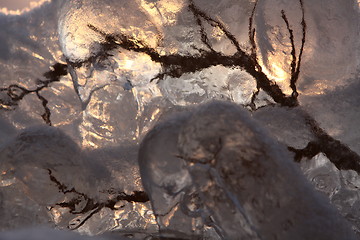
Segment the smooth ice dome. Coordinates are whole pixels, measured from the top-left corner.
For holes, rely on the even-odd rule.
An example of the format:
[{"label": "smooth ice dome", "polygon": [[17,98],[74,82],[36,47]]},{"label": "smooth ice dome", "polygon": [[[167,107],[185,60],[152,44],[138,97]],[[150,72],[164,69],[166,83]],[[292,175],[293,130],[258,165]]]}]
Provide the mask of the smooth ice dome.
[{"label": "smooth ice dome", "polygon": [[299,171],[282,145],[268,135],[241,106],[224,102],[213,102],[198,107],[157,126],[147,135],[141,145],[139,159],[141,174],[144,186],[149,195],[163,235],[168,236],[177,231],[188,236],[202,235],[205,226],[214,228],[219,236],[224,239],[270,239],[274,236],[279,239],[355,239],[350,227],[328,202],[314,191],[305,178]]}]

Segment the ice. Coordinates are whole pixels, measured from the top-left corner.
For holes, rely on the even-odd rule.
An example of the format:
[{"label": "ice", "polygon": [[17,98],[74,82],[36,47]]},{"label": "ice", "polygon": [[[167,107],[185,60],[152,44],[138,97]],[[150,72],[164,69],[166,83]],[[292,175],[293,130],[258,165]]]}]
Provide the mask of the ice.
[{"label": "ice", "polygon": [[[104,143],[114,145],[121,141],[138,141],[152,125],[144,114],[145,106],[153,111],[145,113],[155,120],[169,107],[176,105],[182,106],[206,101],[211,98],[224,99],[230,99],[240,103],[246,104],[250,102],[252,93],[256,90],[255,83],[247,73],[238,68],[228,68],[220,66],[215,66],[204,70],[200,75],[196,73],[183,74],[182,81],[178,81],[178,77],[167,76],[160,63],[153,60],[146,51],[131,51],[131,49],[120,49],[118,40],[107,42],[110,35],[121,36],[128,35],[135,39],[142,47],[151,48],[161,56],[168,54],[198,54],[204,43],[199,42],[199,34],[194,32],[189,26],[199,27],[194,22],[194,14],[188,11],[185,1],[158,1],[154,2],[140,1],[125,4],[118,2],[109,1],[100,3],[96,1],[72,1],[65,4],[61,9],[58,28],[60,45],[69,64],[69,69],[75,89],[82,104],[84,111],[82,122],[80,127],[84,145],[96,148]],[[226,12],[235,5],[232,1],[226,1],[225,6],[220,6],[221,14],[227,16]],[[231,45],[220,30],[219,45]],[[239,15],[237,19],[231,19],[232,23],[239,22],[243,17]],[[166,81],[156,83],[163,73]],[[134,17],[124,19],[124,11]],[[224,74],[229,76],[220,82],[219,80]],[[104,18],[113,20],[109,24]],[[121,110],[113,111],[114,107]],[[167,101],[173,103],[168,106]],[[120,116],[115,116],[117,111]],[[192,41],[194,46],[189,45]]]},{"label": "ice", "polygon": [[360,180],[358,174],[354,171],[346,171],[344,170],[340,171],[331,163],[327,157],[322,154],[318,154],[313,159],[304,161],[300,163],[305,175],[315,187],[319,191],[325,194],[336,207],[341,210],[342,215],[349,221],[352,223],[352,228],[358,235],[360,231],[359,218],[356,213],[359,211],[360,198],[358,189],[359,189]]},{"label": "ice", "polygon": [[[33,228],[23,229],[16,231],[9,231],[0,233],[0,239],[3,240],[21,240],[25,239],[34,240],[45,240],[49,238],[50,237],[55,240],[89,240],[93,239],[94,240],[110,240],[110,238],[100,237],[94,237],[82,236],[78,234],[72,232],[66,231],[61,231],[43,227],[36,227],[38,228]],[[119,240],[123,239],[124,240],[129,238],[118,238]]]},{"label": "ice", "polygon": [[[29,226],[35,224],[48,224],[52,222],[60,229],[71,229],[83,233],[93,235],[99,234],[111,229],[156,229],[151,210],[145,195],[141,193],[142,189],[137,171],[137,166],[125,159],[121,163],[117,168],[116,165],[105,166],[116,155],[116,159],[121,159],[121,155],[126,151],[125,147],[120,153],[114,149],[106,154],[95,152],[83,152],[74,141],[57,128],[42,126],[28,129],[22,132],[15,138],[11,140],[0,149],[0,168],[1,172],[0,181],[1,186],[4,187],[1,208],[7,213],[2,216],[12,219],[14,215],[21,215],[30,210],[30,216],[37,212],[37,216],[22,219],[21,226]],[[5,229],[7,224],[4,220],[1,227]],[[126,178],[121,177],[123,172],[127,172]],[[131,150],[127,150],[127,156],[131,156]],[[17,206],[15,210],[5,210],[13,208]]]},{"label": "ice", "polygon": [[[176,238],[184,234],[189,236],[198,234],[194,228],[192,220],[187,217],[180,209],[179,203],[182,196],[192,184],[191,178],[184,161],[178,157],[177,141],[177,137],[181,128],[184,117],[178,117],[160,126],[156,126],[145,138],[140,148],[139,155],[139,161],[141,176],[145,190],[150,194],[151,203],[161,231],[171,231],[170,236],[174,234]],[[174,220],[171,218],[178,218],[178,220]]]},{"label": "ice", "polygon": [[262,108],[253,113],[253,116],[264,125],[265,125],[272,135],[277,138],[277,140],[285,144],[288,144],[296,148],[301,149],[305,147],[310,140],[313,140],[313,136],[310,130],[307,126],[303,115],[299,109],[290,109],[278,107],[272,107]]},{"label": "ice", "polygon": [[[228,230],[228,220],[221,224],[211,224],[212,220],[207,219],[209,212],[199,210],[202,206],[191,181],[180,177],[171,191],[187,191],[176,212],[171,205],[178,201],[178,197],[166,197],[169,205],[153,203],[154,210],[144,191],[137,162],[139,145],[147,133],[161,120],[181,125],[181,114],[169,121],[169,116],[215,99],[233,102],[244,106],[270,135],[290,150],[289,159],[297,161],[300,168],[319,191],[329,198],[331,202],[352,225],[355,232],[359,233],[358,175],[360,171],[358,114],[359,66],[359,3],[354,0],[337,1],[279,0],[137,0],[133,1],[97,0],[51,0],[30,11],[16,15],[0,12],[0,112],[1,214],[0,229],[7,230],[42,224],[92,235],[101,234],[108,231],[119,231],[118,236],[131,233],[134,238],[157,237],[158,227],[178,233],[201,235],[214,239],[221,239],[221,228]],[[152,211],[165,211],[172,208],[176,219],[184,219],[181,223],[163,217],[157,221]],[[173,168],[170,172],[164,171],[158,181],[171,185],[172,174],[178,174]],[[223,190],[230,188],[232,183],[225,181],[221,187],[214,187],[227,203],[231,202]],[[160,150],[155,154],[160,163],[169,157],[154,143],[154,148]],[[173,136],[169,136],[169,142],[160,140],[158,144],[173,149]],[[241,214],[234,217],[239,225],[247,223]],[[174,130],[160,130],[161,134],[181,131],[170,126],[163,127]],[[207,168],[193,168],[201,174]],[[206,177],[197,179],[206,185]],[[218,206],[225,212],[232,208]],[[23,137],[34,139],[28,143]]]},{"label": "ice", "polygon": [[[140,149],[139,160],[141,174],[145,189],[150,194],[150,198],[161,229],[162,226],[164,237],[170,231],[179,231],[190,236],[199,234],[196,229],[197,218],[202,218],[202,224],[214,226],[220,236],[225,239],[243,238],[248,239],[268,239],[274,236],[278,239],[305,239],[309,237],[320,239],[355,239],[346,223],[338,215],[325,199],[319,197],[310,187],[283,147],[275,141],[239,106],[222,102],[214,102],[199,107],[190,113],[179,116],[154,128],[143,141]],[[193,223],[192,228],[186,227],[186,223]],[[330,226],[337,226],[336,231]],[[313,173],[319,178],[321,174]],[[208,222],[210,218],[214,222]]]}]

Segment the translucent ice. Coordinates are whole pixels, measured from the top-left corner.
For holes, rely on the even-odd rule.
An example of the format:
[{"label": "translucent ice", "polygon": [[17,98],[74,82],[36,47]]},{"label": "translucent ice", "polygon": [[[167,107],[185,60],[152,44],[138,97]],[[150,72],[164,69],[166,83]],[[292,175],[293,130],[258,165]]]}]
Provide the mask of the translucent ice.
[{"label": "translucent ice", "polygon": [[219,236],[225,239],[269,239],[274,236],[278,239],[356,239],[348,225],[330,205],[311,188],[282,146],[272,139],[268,135],[242,108],[234,104],[222,102],[213,102],[161,124],[150,131],[142,143],[140,150],[139,161],[144,186],[149,195],[160,226],[165,237],[178,231],[189,236],[201,234],[204,225],[215,227]]},{"label": "translucent ice", "polygon": [[0,233],[0,239],[15,240],[21,240],[25,239],[32,240],[43,240],[51,238],[51,239],[56,240],[89,240],[93,239],[94,240],[98,239],[99,240],[105,240],[105,238],[93,238],[85,236],[81,236],[78,234],[69,232],[50,229],[51,228],[37,227],[39,228],[23,229],[16,231],[9,231]]},{"label": "translucent ice", "polygon": [[306,177],[307,177],[317,190],[328,196],[332,204],[336,206],[347,220],[352,223],[353,230],[358,234],[360,233],[360,219],[358,215],[359,210],[360,198],[358,188],[359,190],[360,179],[358,175],[355,171],[338,170],[329,160],[324,154],[317,154],[314,158],[305,160],[301,162],[301,167]]},{"label": "translucent ice", "polygon": [[[107,230],[120,228],[133,230],[156,229],[146,195],[141,193],[142,188],[138,179],[137,166],[128,161],[124,160],[120,167],[112,166],[107,168],[106,163],[113,157],[109,151],[106,156],[96,152],[88,153],[81,151],[77,144],[60,130],[56,128],[43,126],[29,129],[22,132],[16,138],[9,142],[0,149],[0,166],[1,174],[0,178],[1,192],[4,196],[1,208],[3,210],[17,206],[15,210],[8,211],[2,216],[12,218],[11,214],[23,215],[28,212],[37,213],[38,217],[30,218],[24,218],[22,225],[26,226],[36,224],[48,224],[51,220],[58,228],[77,230],[83,233],[93,235],[102,233]],[[126,180],[121,177],[121,172],[127,172]],[[1,222],[1,228],[6,228],[6,221]],[[122,159],[118,152],[116,159]],[[102,162],[98,161],[103,157],[107,158]],[[12,202],[11,198],[15,198],[16,202]]]},{"label": "translucent ice", "polygon": [[[295,160],[300,162],[301,168],[319,191],[326,194],[346,219],[352,223],[355,231],[359,231],[359,206],[358,175],[360,171],[359,110],[359,3],[355,0],[332,1],[282,0],[137,0],[131,1],[101,0],[52,0],[29,12],[16,16],[0,13],[0,137],[2,170],[1,181],[1,229],[12,229],[30,224],[49,223],[60,228],[69,228],[86,234],[99,234],[110,229],[156,235],[157,227],[149,202],[143,192],[136,159],[139,144],[145,135],[160,119],[187,106],[206,102],[210,99],[221,99],[238,103],[247,107],[273,137],[289,147]],[[172,209],[175,217],[171,218],[158,216],[160,227],[180,232],[215,238],[222,234],[219,228],[228,228],[227,220],[223,225],[215,224],[202,204],[192,181],[178,177],[166,196],[167,205],[153,204],[157,211]],[[156,180],[156,184],[170,184],[177,170],[154,166],[165,171],[159,173],[163,177]],[[180,129],[171,130],[171,125],[165,125],[159,134],[169,138],[169,142],[159,140],[161,145],[174,149],[172,137],[166,135],[166,131],[177,133]],[[74,192],[61,193],[56,191],[58,185],[65,185],[91,198],[93,202]],[[226,180],[222,187],[214,186],[227,204],[225,186],[233,184]],[[296,83],[296,95],[290,85],[295,78],[293,60],[300,70]],[[62,66],[64,71],[52,79],[46,73],[55,74],[54,66]],[[162,164],[169,156],[159,150],[155,155]],[[176,202],[184,189],[183,201],[176,210],[171,205]],[[66,143],[61,147],[57,146],[57,141],[47,136],[63,138]],[[208,170],[200,167],[187,174],[193,176]],[[22,131],[39,124],[39,133]],[[57,127],[55,131],[41,130],[47,123]],[[302,40],[305,41],[301,63],[299,55]],[[285,100],[294,100],[294,96],[298,96],[289,108]],[[33,139],[32,144],[20,136],[25,135]],[[239,218],[238,224],[247,224],[239,214]],[[19,152],[14,146],[27,146]],[[197,179],[207,186],[205,177]],[[184,167],[180,159],[176,166]],[[268,89],[264,89],[264,75]],[[302,23],[303,12],[306,29]],[[226,213],[228,206],[221,206]],[[192,153],[190,148],[183,152]],[[171,198],[175,191],[180,193]],[[206,155],[207,151],[197,153]]]}]

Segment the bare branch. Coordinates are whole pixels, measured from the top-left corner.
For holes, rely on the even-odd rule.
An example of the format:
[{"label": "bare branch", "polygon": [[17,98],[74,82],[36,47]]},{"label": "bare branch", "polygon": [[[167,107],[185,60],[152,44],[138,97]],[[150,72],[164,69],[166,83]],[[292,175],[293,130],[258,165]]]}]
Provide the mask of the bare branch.
[{"label": "bare branch", "polygon": [[[88,195],[77,190],[73,187],[70,188],[63,183],[54,176],[51,169],[47,169],[50,180],[59,190],[62,194],[72,193],[76,196],[70,199],[66,202],[56,203],[55,206],[59,206],[61,207],[68,208],[71,214],[88,214],[85,218],[77,222],[77,224],[69,224],[69,229],[73,230],[77,229],[84,225],[93,215],[101,211],[105,207],[115,211],[115,206],[117,202],[123,200],[129,202],[137,202],[144,203],[149,201],[149,197],[145,192],[141,191],[135,191],[130,195],[123,192],[115,192],[111,189],[103,192],[113,195],[114,194],[116,195],[112,198],[103,202],[99,202],[94,199],[90,198]],[[86,201],[86,205],[80,210],[76,211],[76,205],[82,201]]]},{"label": "bare branch", "polygon": [[299,76],[303,52],[306,39],[306,28],[305,15],[305,11],[303,3],[303,0],[299,0],[302,13],[302,19],[301,23],[302,29],[302,39],[301,44],[300,51],[298,59],[297,67],[294,76],[294,85],[295,85],[297,80]]},{"label": "bare branch", "polygon": [[292,88],[293,92],[294,93],[292,94],[297,93],[296,86],[295,84],[297,79],[293,78],[295,77],[296,67],[296,51],[295,47],[293,31],[290,27],[290,25],[284,10],[281,11],[282,17],[286,25],[286,27],[289,33],[290,42],[291,44],[291,54],[292,58],[291,65],[291,72],[290,87]]},{"label": "bare branch", "polygon": [[295,162],[300,162],[302,158],[306,157],[307,159],[311,159],[321,152],[321,150],[319,144],[315,141],[310,141],[305,148],[301,149],[297,149],[289,146],[288,149],[290,151],[295,153],[295,154],[294,158]]},{"label": "bare branch", "polygon": [[45,110],[44,114],[41,115],[46,124],[50,126],[52,125],[50,118],[51,114],[50,110],[47,106],[48,102],[48,100],[44,98],[44,97],[39,94],[39,91],[36,91],[36,93],[37,97],[41,100],[44,110]]},{"label": "bare branch", "polygon": [[221,22],[214,19],[210,17],[204,12],[197,8],[194,3],[193,0],[189,0],[190,4],[189,3],[189,7],[195,16],[199,18],[201,17],[214,27],[218,27],[232,43],[235,47],[236,48],[238,53],[242,55],[246,54],[245,53],[241,48],[239,43],[234,35],[229,32],[225,26]]},{"label": "bare branch", "polygon": [[291,44],[291,54],[292,58],[291,67],[291,73],[290,86],[293,91],[292,95],[295,99],[296,98],[298,97],[297,86],[296,88],[296,83],[299,77],[301,63],[302,57],[303,52],[306,39],[306,26],[304,8],[303,1],[299,0],[302,14],[302,19],[301,23],[302,29],[302,37],[300,51],[297,61],[294,39],[293,31],[290,27],[290,25],[284,10],[281,11],[282,17],[286,25],[288,31]]},{"label": "bare branch", "polygon": [[48,102],[44,97],[40,95],[40,91],[48,87],[51,83],[60,81],[60,77],[67,74],[67,65],[59,63],[55,63],[50,71],[44,73],[43,75],[47,80],[37,80],[37,88],[30,90],[24,87],[17,84],[12,84],[4,88],[0,88],[0,92],[6,92],[7,96],[9,97],[9,101],[4,100],[0,98],[0,103],[2,106],[2,108],[6,107],[10,108],[12,106],[17,106],[19,101],[21,101],[25,96],[30,94],[35,93],[41,102],[45,112],[42,117],[46,124],[51,125],[50,116],[51,115],[50,110],[47,106]]},{"label": "bare branch", "polygon": [[289,150],[295,153],[295,161],[300,161],[304,157],[308,158],[312,158],[319,153],[324,153],[329,160],[339,169],[348,170],[353,170],[360,174],[360,157],[357,153],[353,151],[347,146],[338,140],[337,140],[332,137],[322,129],[316,121],[309,114],[304,111],[302,113],[308,126],[316,139],[310,142],[304,149],[297,149],[290,147],[288,147]]},{"label": "bare branch", "polygon": [[201,39],[202,41],[210,50],[215,52],[215,51],[211,45],[211,44],[208,37],[201,20],[200,16],[196,14],[195,9],[193,4],[190,4],[189,6],[189,10],[192,11],[198,25],[199,25],[200,29]]},{"label": "bare branch", "polygon": [[[262,89],[274,99],[274,101],[284,106],[294,107],[298,105],[296,99],[286,96],[282,91],[277,84],[273,82],[257,67],[258,63],[250,56],[246,54],[242,50],[230,56],[226,56],[220,53],[211,51],[205,51],[198,55],[183,55],[177,54],[161,55],[142,41],[119,33],[115,35],[107,34],[92,25],[88,25],[92,30],[102,34],[106,41],[105,44],[110,46],[115,45],[127,50],[146,54],[155,62],[160,63],[164,69],[163,73],[158,74],[154,79],[161,79],[165,76],[169,76],[178,78],[186,73],[191,73],[214,66],[220,65],[228,67],[240,67],[253,76],[257,83],[257,86]],[[203,19],[210,19],[205,14]],[[198,11],[195,7],[194,11]]]},{"label": "bare branch", "polygon": [[251,15],[249,18],[249,32],[248,32],[250,44],[251,44],[251,55],[253,59],[257,62],[257,48],[255,38],[255,27],[254,29],[253,24],[255,13],[256,8],[257,6],[258,0],[256,0],[253,7]]}]

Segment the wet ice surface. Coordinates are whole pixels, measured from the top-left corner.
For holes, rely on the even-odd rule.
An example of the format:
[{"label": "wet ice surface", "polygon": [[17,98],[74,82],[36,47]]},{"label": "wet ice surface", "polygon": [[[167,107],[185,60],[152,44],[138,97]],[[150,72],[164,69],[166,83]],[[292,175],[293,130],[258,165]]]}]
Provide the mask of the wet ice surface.
[{"label": "wet ice surface", "polygon": [[[332,209],[325,198],[320,198],[310,186],[295,164],[289,161],[290,157],[283,146],[267,136],[266,132],[250,118],[245,110],[234,104],[215,102],[200,107],[191,113],[186,113],[154,128],[142,142],[139,154],[139,163],[145,190],[149,193],[154,211],[157,216],[161,233],[166,237],[179,234],[202,235],[205,226],[214,228],[221,239],[330,239],[356,239],[347,223]],[[311,171],[310,178],[315,177],[314,181],[320,190],[331,189],[328,185],[336,181],[326,181],[320,172]]]},{"label": "wet ice surface", "polygon": [[[339,3],[335,1],[304,2],[306,26],[306,41],[301,63],[301,71],[296,86],[298,107],[294,107],[294,98],[277,97],[274,90],[258,83],[250,67],[242,62],[237,62],[239,49],[251,57],[253,47],[249,38],[249,21],[255,1],[211,0],[179,1],[151,0],[125,1],[66,1],[54,0],[32,11],[19,16],[0,15],[0,103],[1,229],[8,230],[41,224],[93,235],[119,230],[126,234],[139,234],[134,238],[156,233],[163,223],[157,223],[143,189],[137,162],[138,146],[147,132],[159,122],[187,107],[216,99],[230,101],[243,105],[272,137],[291,149],[289,158],[294,158],[306,176],[320,192],[328,196],[331,202],[352,225],[355,232],[360,233],[359,184],[359,131],[358,122],[359,50],[359,3],[350,0]],[[288,97],[295,90],[290,87],[292,46],[282,10],[294,35],[294,43],[298,65],[302,37],[300,1],[294,0],[258,1],[253,18],[257,58],[263,73]],[[184,225],[175,224],[174,230],[179,233],[193,231],[215,239],[220,237],[216,226],[229,234],[227,221],[217,221],[215,227],[206,225],[196,211],[182,208],[176,216]],[[232,185],[227,182],[213,192],[220,194]],[[149,153],[162,159],[167,156],[163,151]],[[163,173],[172,175],[177,168],[172,166]],[[187,184],[188,175],[182,172],[179,178]],[[244,225],[243,216],[236,216],[234,221]],[[165,139],[159,142],[160,146],[168,144]]]},{"label": "wet ice surface", "polygon": [[[110,167],[106,166],[107,161],[115,157],[111,154],[116,154],[116,160],[121,159],[121,155],[115,150],[109,150],[107,154],[100,154],[94,151],[89,153],[81,151],[76,143],[58,129],[45,126],[25,130],[15,139],[2,147],[0,151],[1,161],[1,183],[4,188],[2,210],[11,209],[9,218],[13,221],[12,214],[18,221],[22,221],[22,208],[26,207],[34,212],[38,212],[38,216],[33,218],[35,222],[42,223],[54,224],[60,228],[76,230],[93,235],[102,233],[107,230],[116,228],[136,230],[157,230],[147,198],[142,191],[137,166],[134,162],[130,162],[126,159],[121,160],[121,165],[114,170],[115,164]],[[13,228],[4,217],[3,229]],[[123,171],[128,173],[126,177],[122,176]],[[9,201],[16,198],[15,204]]]}]

